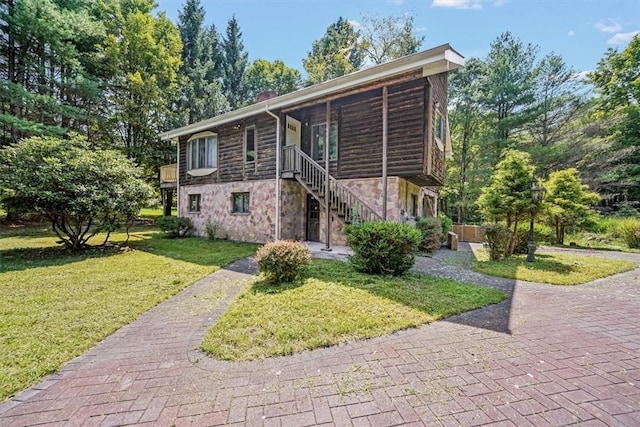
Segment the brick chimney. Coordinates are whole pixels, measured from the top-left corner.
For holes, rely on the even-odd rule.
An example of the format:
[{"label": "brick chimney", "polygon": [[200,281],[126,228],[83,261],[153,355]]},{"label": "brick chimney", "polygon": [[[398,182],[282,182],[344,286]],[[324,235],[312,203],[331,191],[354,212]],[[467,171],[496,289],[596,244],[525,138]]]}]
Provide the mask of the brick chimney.
[{"label": "brick chimney", "polygon": [[276,97],[278,93],[272,90],[267,90],[257,94],[256,98],[256,102],[259,103]]}]

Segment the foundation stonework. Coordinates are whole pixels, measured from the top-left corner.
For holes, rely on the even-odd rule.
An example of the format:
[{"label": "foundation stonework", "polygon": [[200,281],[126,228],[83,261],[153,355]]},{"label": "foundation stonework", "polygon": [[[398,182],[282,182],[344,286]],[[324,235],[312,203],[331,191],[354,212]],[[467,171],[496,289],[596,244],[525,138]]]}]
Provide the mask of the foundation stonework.
[{"label": "foundation stonework", "polygon": [[[220,224],[217,237],[240,241],[264,243],[275,239],[275,197],[276,181],[272,179],[256,181],[240,181],[231,183],[184,186],[180,188],[180,215],[192,219],[198,236],[206,236],[206,225],[209,220],[216,221]],[[297,181],[282,179],[281,184],[281,225],[280,238],[292,240],[306,240],[306,212],[307,192]],[[387,221],[404,221],[403,213],[409,210],[411,194],[420,195],[421,188],[399,177],[389,177],[387,187]],[[343,180],[339,181],[344,185],[367,205],[382,217],[382,178],[377,178]],[[232,213],[232,193],[250,192],[249,214]],[[346,245],[346,239],[343,233],[343,225],[332,211],[331,230],[331,245]],[[326,222],[325,209],[320,208],[319,241],[326,244]],[[191,194],[201,194],[200,212],[188,212],[188,201]],[[422,202],[418,207],[420,214],[422,209]]]},{"label": "foundation stonework", "polygon": [[281,238],[291,240],[306,240],[306,204],[307,194],[305,189],[297,181],[289,180],[281,180]]},{"label": "foundation stonework", "polygon": [[[180,215],[191,219],[195,227],[197,235],[202,236],[206,235],[205,228],[208,221],[217,221],[220,225],[217,237],[239,241],[263,243],[274,239],[275,223],[275,180],[263,180],[261,181],[241,181],[232,183],[185,186],[180,188]],[[232,212],[232,194],[240,192],[249,192],[249,213],[238,214]],[[200,212],[188,212],[188,202],[190,194],[201,194]]]}]

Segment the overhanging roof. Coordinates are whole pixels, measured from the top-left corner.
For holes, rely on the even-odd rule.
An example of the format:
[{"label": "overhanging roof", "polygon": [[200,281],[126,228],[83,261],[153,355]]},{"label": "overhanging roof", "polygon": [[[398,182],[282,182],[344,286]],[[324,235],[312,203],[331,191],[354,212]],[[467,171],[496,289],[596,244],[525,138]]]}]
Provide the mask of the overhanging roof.
[{"label": "overhanging roof", "polygon": [[456,69],[464,65],[464,58],[447,44],[445,44],[379,65],[368,68],[343,76],[270,99],[195,123],[159,134],[161,139],[176,139],[182,136],[189,135],[252,116],[268,110],[278,110],[325,97],[356,87],[377,81],[386,79],[412,71],[421,69],[424,77]]}]

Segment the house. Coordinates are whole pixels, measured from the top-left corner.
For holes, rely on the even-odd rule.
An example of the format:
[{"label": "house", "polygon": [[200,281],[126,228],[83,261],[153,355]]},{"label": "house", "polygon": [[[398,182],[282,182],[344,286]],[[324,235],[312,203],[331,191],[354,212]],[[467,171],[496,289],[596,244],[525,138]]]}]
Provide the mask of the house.
[{"label": "house", "polygon": [[450,149],[447,118],[447,92],[448,72],[463,65],[464,59],[448,45],[443,45],[280,96],[272,94],[252,105],[164,133],[160,137],[178,142],[177,178],[179,215],[191,218],[199,234],[203,234],[208,220],[220,223],[219,235],[233,240],[263,242],[280,238],[324,242],[328,248],[333,244],[345,244],[342,226],[356,218],[362,221],[383,219],[401,221],[417,216],[436,215],[438,188],[444,184],[445,157]]}]

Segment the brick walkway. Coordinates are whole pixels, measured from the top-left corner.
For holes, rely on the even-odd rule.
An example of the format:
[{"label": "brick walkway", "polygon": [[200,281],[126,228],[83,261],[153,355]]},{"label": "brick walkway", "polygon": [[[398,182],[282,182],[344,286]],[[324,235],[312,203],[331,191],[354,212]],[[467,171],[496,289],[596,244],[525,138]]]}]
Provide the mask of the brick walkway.
[{"label": "brick walkway", "polygon": [[[640,425],[640,269],[577,287],[561,287],[488,278],[459,270],[456,274],[469,274],[469,279],[507,290],[513,296],[503,303],[382,338],[253,363],[228,363],[211,360],[196,350],[205,331],[250,280],[250,266],[245,260],[204,279],[120,330],[40,384],[0,406],[0,425],[110,425],[143,424],[166,426],[227,425],[299,426],[316,424],[368,426],[401,425],[621,425]],[[417,267],[448,274],[437,260],[423,259]]]}]

